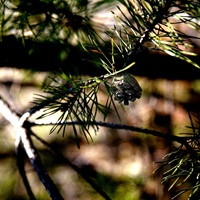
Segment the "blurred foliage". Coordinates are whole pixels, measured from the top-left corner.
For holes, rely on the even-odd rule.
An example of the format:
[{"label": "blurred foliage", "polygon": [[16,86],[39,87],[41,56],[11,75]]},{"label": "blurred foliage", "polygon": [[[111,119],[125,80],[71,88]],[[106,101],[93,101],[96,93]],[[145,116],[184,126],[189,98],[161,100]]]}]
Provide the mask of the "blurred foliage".
[{"label": "blurred foliage", "polygon": [[36,40],[43,41],[52,41],[67,44],[80,37],[83,38],[89,34],[89,35],[93,34],[93,28],[90,21],[91,17],[87,7],[88,6],[87,1],[39,1],[29,2],[21,0],[12,2],[5,0],[7,1],[2,2],[1,13],[2,13],[1,26],[1,37],[6,34],[14,33],[15,34],[22,39],[28,36],[33,36]]},{"label": "blurred foliage", "polygon": [[[83,42],[91,43],[89,38],[96,42],[105,54],[107,47],[102,39],[108,42],[110,37],[113,38],[120,53],[120,57],[117,61],[121,60],[122,66],[127,58],[135,59],[138,53],[144,50],[144,47],[153,50],[160,50],[170,55],[184,60],[197,67],[199,66],[186,55],[194,55],[190,50],[192,44],[188,43],[188,38],[197,38],[178,30],[175,26],[183,24],[196,30],[199,30],[199,1],[184,1],[184,4],[177,1],[156,1],[152,0],[148,1],[112,1],[90,1],[84,0],[78,1],[40,1],[28,2],[21,0],[12,2],[5,0],[1,2],[0,14],[1,12],[0,32],[2,42],[4,36],[13,35],[21,40],[23,45],[27,47],[26,40],[30,38],[41,43],[47,43],[51,42],[63,46],[59,56],[61,60],[69,56],[71,49]],[[95,20],[97,13],[100,15],[102,11],[109,8],[114,9],[113,14],[117,22],[114,27],[106,27],[103,21],[97,23]],[[29,50],[30,55],[39,51],[42,55],[42,50],[38,49],[38,44],[36,48],[32,46]],[[175,23],[173,19],[179,19]],[[118,11],[114,6],[118,6]]]}]

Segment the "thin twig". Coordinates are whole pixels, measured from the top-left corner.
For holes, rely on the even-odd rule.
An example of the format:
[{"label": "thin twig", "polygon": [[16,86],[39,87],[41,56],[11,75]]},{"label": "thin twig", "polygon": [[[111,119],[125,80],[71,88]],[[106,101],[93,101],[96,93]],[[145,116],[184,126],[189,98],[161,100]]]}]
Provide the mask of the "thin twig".
[{"label": "thin twig", "polygon": [[[163,138],[167,140],[179,142],[179,143],[183,144],[185,140],[186,141],[191,139],[194,137],[184,136],[177,136],[169,134],[166,134],[158,131],[147,129],[142,128],[128,125],[122,124],[118,124],[106,122],[97,121],[95,122],[91,122],[88,124],[87,120],[86,122],[83,122],[81,123],[85,123],[89,125],[94,125],[110,128],[117,129],[130,130],[128,131],[138,132],[155,136]],[[70,122],[54,123],[49,122],[47,123],[43,122],[43,123],[36,122],[32,122],[31,121],[30,126],[47,126],[64,125],[62,124],[69,125],[80,125],[80,122],[78,121],[68,121]]]},{"label": "thin twig", "polygon": [[[177,142],[185,146],[191,154],[196,154],[196,153],[188,141],[193,140],[194,140],[194,137],[186,136],[177,136],[170,134],[166,134],[158,131],[146,129],[128,125],[122,124],[117,124],[105,122],[98,121],[96,122],[91,122],[88,124],[88,122],[81,122],[89,125],[101,126],[109,128],[120,129],[127,130],[135,132],[138,132],[162,138],[168,141],[172,141]],[[67,125],[71,125],[75,126],[76,125],[80,125],[80,122],[77,121],[69,121],[71,122],[55,123],[33,123],[35,122],[30,123],[30,126],[42,126],[46,125],[47,126],[52,125],[50,126],[59,125],[63,125],[63,124]]]}]

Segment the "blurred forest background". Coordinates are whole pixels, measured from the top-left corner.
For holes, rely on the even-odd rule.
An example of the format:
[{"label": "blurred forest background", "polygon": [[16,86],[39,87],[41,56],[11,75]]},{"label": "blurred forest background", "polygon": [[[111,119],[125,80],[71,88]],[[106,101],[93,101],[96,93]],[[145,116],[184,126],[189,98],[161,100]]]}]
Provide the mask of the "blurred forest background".
[{"label": "blurred forest background", "polygon": [[[91,56],[86,53],[82,47],[81,42],[88,43],[88,35],[98,33],[105,41],[104,51],[108,51],[106,44],[111,42],[104,31],[110,31],[115,26],[119,26],[115,19],[112,10],[117,15],[121,15],[116,6],[120,6],[126,12],[125,8],[117,1],[89,1],[85,0],[75,1],[23,1],[19,0],[9,1],[5,0],[0,2],[1,31],[0,36],[0,95],[6,99],[14,110],[21,114],[27,111],[33,105],[33,101],[37,94],[42,94],[41,87],[42,83],[50,72],[61,70],[84,78],[86,77],[99,76],[105,73],[104,69],[94,63],[90,62]],[[161,164],[153,162],[160,161],[171,149],[171,141],[143,133],[100,127],[98,133],[90,132],[93,140],[86,141],[84,135],[79,134],[80,149],[77,148],[72,127],[67,128],[65,135],[53,133],[49,134],[51,126],[37,126],[32,129],[47,142],[63,156],[59,157],[35,138],[33,140],[50,175],[65,199],[74,200],[104,199],[84,178],[69,166],[66,160],[77,166],[114,200],[170,200],[177,188],[167,191],[168,186],[161,184],[163,172],[153,173]],[[192,131],[186,127],[191,125],[188,112],[200,112],[200,73],[199,69],[184,61],[170,56],[159,51],[146,49],[138,54],[135,60],[136,64],[128,71],[135,76],[143,91],[142,98],[127,106],[116,104],[121,120],[111,112],[106,120],[111,123],[118,123],[158,131],[166,134],[179,135]],[[17,167],[15,152],[15,129],[0,115],[0,130],[1,134],[0,143],[0,199],[29,199]],[[27,159],[25,169],[36,199],[51,199]],[[194,46],[190,51],[198,55],[190,58],[200,65],[200,39],[188,39],[188,42]],[[177,30],[200,38],[200,32],[191,28],[185,24],[177,24]],[[105,103],[107,95],[103,86],[98,94],[99,101]],[[189,193],[186,193],[176,199],[186,200]],[[56,120],[55,116],[51,116],[49,120]],[[40,114],[36,113],[33,117],[34,119]],[[35,27],[38,33],[35,35]],[[122,65],[119,60],[118,66]],[[103,119],[99,115],[99,120]]]}]

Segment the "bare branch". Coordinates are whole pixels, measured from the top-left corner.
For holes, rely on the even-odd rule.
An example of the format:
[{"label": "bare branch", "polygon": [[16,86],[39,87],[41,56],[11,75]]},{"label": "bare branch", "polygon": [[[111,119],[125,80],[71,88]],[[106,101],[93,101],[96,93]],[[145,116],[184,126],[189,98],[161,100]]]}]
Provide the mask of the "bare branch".
[{"label": "bare branch", "polygon": [[45,187],[52,199],[59,200],[63,200],[63,198],[59,192],[53,181],[52,181],[45,168],[41,161],[40,157],[30,137],[29,127],[27,121],[27,120],[30,116],[30,112],[24,113],[20,118],[18,114],[11,110],[7,102],[0,97],[0,105],[1,107],[0,111],[3,116],[11,123],[16,130],[16,140],[15,147],[16,145],[16,150],[19,150],[19,145],[22,144],[27,155],[30,161],[37,173],[41,181]]},{"label": "bare branch", "polygon": [[28,156],[25,155],[24,147],[23,149],[21,142],[20,144],[16,150],[17,162],[18,169],[21,176],[23,180],[24,184],[25,187],[29,197],[32,200],[36,200],[33,193],[27,178],[26,173],[24,167],[24,158]]}]

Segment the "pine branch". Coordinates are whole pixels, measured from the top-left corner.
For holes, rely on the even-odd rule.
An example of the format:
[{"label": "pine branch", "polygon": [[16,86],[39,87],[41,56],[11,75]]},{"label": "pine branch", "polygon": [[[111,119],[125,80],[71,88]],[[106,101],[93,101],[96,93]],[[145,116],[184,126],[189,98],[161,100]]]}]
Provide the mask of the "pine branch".
[{"label": "pine branch", "polygon": [[[158,1],[148,0],[140,2],[138,1],[131,2],[129,1],[122,1],[127,10],[131,17],[130,19],[124,14],[120,7],[118,8],[123,16],[124,19],[118,16],[119,23],[124,23],[127,25],[122,29],[131,29],[133,33],[129,35],[135,39],[133,48],[129,50],[126,60],[124,64],[124,67],[128,65],[128,63],[136,57],[136,54],[142,50],[144,44],[149,41],[156,45],[155,47],[171,56],[173,56],[183,60],[193,65],[198,68],[200,66],[185,55],[196,55],[190,52],[184,51],[179,48],[179,44],[187,47],[188,44],[185,41],[185,39],[193,38],[193,35],[187,35],[173,28],[173,23],[169,19],[172,17],[176,18],[179,17],[180,23],[185,25],[190,24],[194,28],[198,30],[199,28],[198,22],[191,20],[195,17],[187,15],[188,9],[184,9],[184,5],[173,0],[165,1]],[[186,1],[186,7],[190,7],[195,6],[195,2],[191,1]],[[186,11],[186,17],[183,17],[183,12]],[[173,8],[177,8],[175,12]],[[189,18],[189,23],[187,22]]]},{"label": "pine branch", "polygon": [[157,24],[161,23],[166,16],[166,13],[167,15],[169,9],[174,1],[175,0],[168,0],[166,1],[165,1],[164,5],[160,6],[158,4],[158,10],[153,13],[153,14],[155,17],[151,23],[149,22],[148,21],[147,26],[140,38],[136,43],[133,49],[130,51],[129,56],[131,56],[137,52],[145,42],[149,40],[149,36],[150,34],[154,29]]},{"label": "pine branch", "polygon": [[[163,179],[162,183],[170,182],[170,186],[168,190],[173,190],[171,189],[175,188],[175,193],[172,199],[175,199],[182,194],[187,192],[190,191],[189,199],[197,199],[200,193],[199,178],[199,161],[200,163],[199,155],[200,149],[199,140],[200,136],[199,134],[200,120],[200,116],[198,113],[194,115],[195,114],[191,114],[189,111],[189,116],[191,124],[191,126],[187,128],[192,129],[192,133],[185,134],[186,141],[188,145],[184,147],[182,143],[177,147],[173,147],[172,151],[165,156],[163,161],[157,163],[161,163],[161,167],[158,169],[160,169],[165,166],[169,165],[169,170],[165,171],[163,174]],[[188,181],[189,185],[185,187],[185,186],[181,187]],[[195,121],[193,121],[195,118],[196,126],[194,122]],[[192,116],[193,115],[194,119],[193,120]]]},{"label": "pine branch", "polygon": [[[52,199],[57,199],[62,200],[63,198],[59,192],[53,181],[51,179],[42,163],[39,155],[30,137],[30,128],[26,123],[29,116],[30,118],[30,113],[24,113],[21,117],[9,107],[8,103],[0,97],[0,107],[1,107],[0,111],[3,116],[12,124],[16,131],[16,140],[15,147],[16,145],[16,150],[19,150],[19,145],[22,143],[26,153],[31,163],[38,174],[39,177]],[[30,191],[29,189],[28,194]],[[23,180],[26,181],[26,179]]]},{"label": "pine branch", "polygon": [[[121,73],[129,67],[128,65],[127,67],[121,70],[111,73],[103,75],[99,77],[90,78],[85,80],[76,79],[73,77],[64,73],[58,74],[56,78],[50,76],[44,84],[44,95],[39,95],[34,101],[35,106],[28,111],[31,115],[37,111],[43,109],[42,113],[37,119],[41,119],[49,116],[53,114],[58,113],[58,117],[57,122],[50,131],[50,134],[56,130],[58,134],[61,130],[64,136],[66,126],[64,122],[68,120],[72,121],[77,120],[82,131],[86,139],[88,140],[87,135],[91,138],[90,136],[89,129],[91,127],[96,131],[98,130],[98,126],[95,124],[97,112],[102,113],[105,120],[109,111],[111,111],[112,104],[116,113],[117,113],[117,108],[116,108],[114,100],[118,101],[119,103],[124,102],[124,105],[128,105],[129,101],[134,102],[135,100],[140,98],[142,94],[142,90],[137,81],[131,74],[127,73]],[[97,92],[98,93],[101,84],[105,84],[104,85],[107,90],[108,94],[106,106],[98,102]],[[75,136],[77,135],[76,127],[73,125]],[[62,125],[58,127],[58,124],[62,124]],[[79,144],[77,143],[77,144],[79,148]]]},{"label": "pine branch", "polygon": [[43,107],[38,107],[30,110],[30,112],[25,113],[22,117],[10,108],[6,101],[0,98],[1,114],[17,129],[16,144],[17,161],[20,173],[23,179],[28,194],[31,199],[34,199],[34,196],[30,187],[24,171],[23,167],[24,158],[22,154],[22,145],[31,163],[38,174],[39,177],[52,199],[56,199],[60,200],[63,199],[53,182],[49,176],[43,164],[42,163],[38,152],[34,145],[30,136],[33,135],[41,142],[57,155],[59,159],[63,161],[83,177],[83,179],[91,185],[94,189],[96,191],[103,197],[108,200],[111,200],[111,198],[94,182],[83,171],[73,164],[57,151],[51,147],[48,143],[37,136],[29,128],[33,125],[27,120],[31,115]]}]

